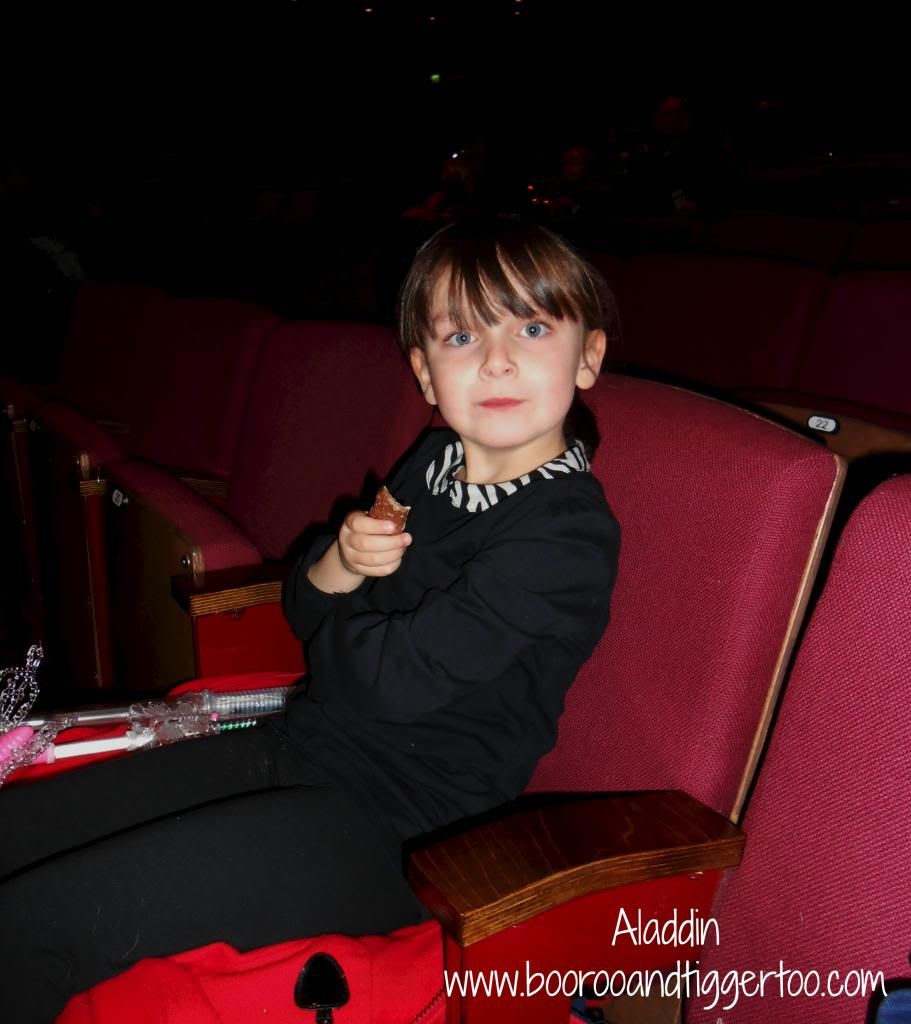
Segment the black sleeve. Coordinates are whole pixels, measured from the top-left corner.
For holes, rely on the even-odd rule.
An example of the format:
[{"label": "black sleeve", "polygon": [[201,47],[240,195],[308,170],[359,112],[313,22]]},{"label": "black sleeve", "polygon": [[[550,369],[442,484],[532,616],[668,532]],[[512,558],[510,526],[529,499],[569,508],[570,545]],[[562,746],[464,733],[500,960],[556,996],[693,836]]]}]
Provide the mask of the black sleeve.
[{"label": "black sleeve", "polygon": [[321,591],[312,584],[307,575],[309,567],[319,560],[335,540],[335,533],[327,533],[318,536],[303,555],[299,557],[292,567],[283,589],[282,598],[283,611],[295,635],[304,642],[308,641],[319,626],[326,614],[338,600],[339,596]]},{"label": "black sleeve", "polygon": [[309,648],[313,677],[333,680],[324,697],[331,702],[342,701],[375,719],[406,722],[438,709],[476,689],[489,685],[523,661],[530,672],[546,671],[556,645],[560,645],[560,659],[578,666],[589,656],[606,625],[619,545],[619,528],[603,502],[567,498],[542,503],[508,527],[508,533],[475,556],[451,586],[427,591],[416,609],[388,614],[373,610],[344,614],[341,607],[326,621]]}]

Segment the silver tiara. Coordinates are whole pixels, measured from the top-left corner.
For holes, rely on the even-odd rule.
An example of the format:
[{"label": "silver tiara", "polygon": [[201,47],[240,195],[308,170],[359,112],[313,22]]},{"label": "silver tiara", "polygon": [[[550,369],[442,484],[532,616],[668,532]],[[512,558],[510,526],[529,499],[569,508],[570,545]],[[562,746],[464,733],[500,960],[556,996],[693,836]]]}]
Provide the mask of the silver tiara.
[{"label": "silver tiara", "polygon": [[38,696],[39,689],[36,675],[44,656],[43,649],[39,643],[28,648],[25,668],[16,667],[0,670],[0,728],[0,734],[7,732],[22,723],[32,708]]},{"label": "silver tiara", "polygon": [[[17,768],[29,765],[50,746],[59,733],[75,724],[75,715],[56,716],[54,720],[43,723],[36,729],[23,725],[38,696],[37,672],[43,660],[43,648],[39,645],[33,645],[27,652],[25,667],[0,670],[0,764],[0,787]],[[21,725],[25,735],[16,737],[8,734]]]}]

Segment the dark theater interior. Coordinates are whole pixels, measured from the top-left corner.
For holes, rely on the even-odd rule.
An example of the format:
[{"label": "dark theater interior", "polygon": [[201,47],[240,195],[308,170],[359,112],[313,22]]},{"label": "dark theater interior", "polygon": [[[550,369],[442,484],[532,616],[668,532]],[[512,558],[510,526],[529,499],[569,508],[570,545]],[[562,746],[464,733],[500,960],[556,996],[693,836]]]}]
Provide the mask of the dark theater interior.
[{"label": "dark theater interior", "polygon": [[[895,10],[741,6],[708,9],[571,0],[287,0],[106,5],[21,4],[3,14],[0,156],[0,823],[13,853],[0,857],[0,1023],[217,1024],[368,1021],[377,1024],[911,1024],[911,595],[911,93],[906,42]],[[414,917],[300,916],[321,926],[234,928],[227,854],[192,912],[212,928],[167,932],[171,904],[140,885],[136,945],[85,968],[68,950],[91,946],[99,923],[31,942],[23,893],[44,893],[97,848],[145,865],[141,836],[240,797],[223,790],[93,833],[68,802],[67,779],[107,771],[104,801],[130,803],[127,764],[206,745],[258,750],[308,701],[350,741],[308,738],[318,770],[281,767],[237,792],[327,791],[363,771],[357,825],[325,819],[326,840],[258,856],[248,902],[268,906],[278,882],[332,851],[337,871],[386,892],[377,864],[392,861]],[[482,446],[427,397],[436,341],[408,341],[408,323],[436,324],[440,281],[456,281],[456,258],[436,264],[422,323],[411,261],[460,227],[487,238],[520,308],[480,274],[498,320],[462,290],[475,322],[457,322],[450,292],[449,367],[474,345],[503,356],[500,327],[518,316],[553,338],[607,336],[603,363],[584,379],[586,352],[545,462],[502,459],[515,473],[470,477]],[[457,549],[458,574],[399,601],[345,558],[354,510],[369,510],[383,483],[399,497],[427,470],[420,489],[477,521],[557,484],[592,485],[619,525],[618,564],[600,549],[554,570],[543,541],[503,571],[484,545]],[[558,280],[596,280],[599,321],[573,299],[549,307],[505,253],[512,230],[560,240]],[[389,822],[369,743],[406,749],[390,778],[421,807],[463,794],[419,829]],[[590,645],[524,599],[546,595],[568,617],[586,575],[598,575],[610,622]],[[318,677],[330,630],[342,668],[375,650],[366,689],[339,718]],[[520,785],[514,746],[539,726],[554,653],[577,658]],[[69,875],[74,907],[117,921],[92,874]],[[74,820],[69,846],[30,849],[28,820]],[[524,991],[465,990],[464,978],[521,972]],[[419,565],[422,517],[416,500],[401,566]],[[426,687],[420,714],[381,694]],[[530,334],[501,380],[519,386]],[[457,764],[441,724],[477,759]],[[176,890],[203,874],[201,844]],[[319,610],[313,625],[294,606],[300,592]],[[175,792],[198,772],[167,769]],[[342,638],[340,608],[360,625]],[[465,704],[487,686],[484,714]],[[10,995],[28,977],[34,1001]],[[544,249],[528,265],[543,279]]]}]

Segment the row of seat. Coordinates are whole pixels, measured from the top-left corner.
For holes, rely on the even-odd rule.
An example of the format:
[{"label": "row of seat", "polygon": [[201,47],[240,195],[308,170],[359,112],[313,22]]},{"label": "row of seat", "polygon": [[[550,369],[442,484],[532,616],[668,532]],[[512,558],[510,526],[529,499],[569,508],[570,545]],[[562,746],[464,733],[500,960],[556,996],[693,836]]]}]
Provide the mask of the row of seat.
[{"label": "row of seat", "polygon": [[625,257],[660,252],[699,252],[705,254],[738,254],[799,263],[831,273],[837,271],[908,266],[911,261],[911,221],[901,219],[863,223],[814,217],[768,215],[734,216],[712,222],[694,218],[631,218],[608,221],[588,230],[579,239],[580,243]]},{"label": "row of seat", "polygon": [[[28,598],[35,637],[45,639],[56,673],[73,685],[160,688],[212,667],[199,652],[185,614],[172,601],[170,575],[191,571],[198,580],[211,571],[281,558],[306,525],[329,520],[336,498],[361,496],[366,472],[378,480],[430,419],[432,409],[422,400],[388,329],[363,324],[282,322],[260,307],[230,301],[173,299],[153,290],[129,286],[91,286],[81,292],[59,384],[51,397],[21,396],[7,403],[12,476],[18,483],[19,515],[31,581]],[[285,640],[288,657],[300,663],[299,649]],[[236,662],[236,644],[228,639],[226,656]]]},{"label": "row of seat", "polygon": [[[904,439],[895,432],[911,433],[911,405],[902,383],[908,372],[905,326],[911,306],[910,221],[855,226],[835,221],[757,219],[726,221],[701,227],[712,242],[683,253],[639,252],[628,259],[598,250],[589,253],[618,293],[622,331],[612,345],[613,366],[715,389],[773,406],[806,427],[811,419],[822,437],[848,456],[903,447]],[[141,359],[133,376],[128,372],[134,346],[99,353],[97,358],[83,360],[79,323],[89,324],[89,331],[129,340],[130,328],[123,318],[139,299],[121,288],[122,300],[88,286],[80,291],[73,319],[75,329],[64,353],[61,380],[65,392],[82,392],[86,408],[112,409],[111,419],[123,419],[130,404],[133,379],[139,383],[135,401],[141,405],[151,391],[174,387],[178,373],[187,388],[207,386],[208,374],[162,360],[156,367],[175,376],[164,382],[146,373]],[[824,251],[839,251],[850,243],[853,255],[832,278],[832,261],[821,258]],[[859,436],[855,421],[880,427],[883,437]],[[163,325],[160,335],[180,338],[180,325]],[[693,225],[674,223],[674,230],[693,232]],[[104,388],[111,379],[127,382],[120,388]],[[109,309],[96,311],[99,293]],[[215,467],[224,474],[224,457]]]},{"label": "row of seat", "polygon": [[[173,299],[150,287],[89,284],[80,289],[58,383],[51,396],[30,396],[13,382],[1,381],[10,429],[10,479],[15,479],[30,583],[28,603],[36,637],[55,638],[49,647],[62,675],[77,685],[165,686],[201,671],[217,671],[236,661],[244,631],[264,628],[265,610],[253,609],[233,621],[192,615],[195,629],[173,603],[166,573],[152,586],[155,569],[203,574],[282,558],[305,525],[329,519],[331,495],[361,496],[366,469],[379,478],[430,417],[393,346],[389,330],[361,324],[282,323],[262,307],[226,300]],[[799,349],[814,309],[823,302],[811,351],[821,352],[826,338],[857,354],[855,325],[862,324],[868,353],[875,313],[884,324],[882,351],[895,357],[861,363],[868,375],[882,374],[892,405],[907,405],[895,364],[903,351],[891,344],[900,304],[911,295],[904,281],[870,280],[860,273],[830,280],[816,270],[746,258],[649,256],[606,267],[620,297],[624,328],[621,355],[629,356],[638,339],[651,339],[653,356],[631,361],[685,370],[701,351],[717,356],[715,383],[782,381],[786,368],[762,377],[770,338]],[[280,583],[265,571],[243,583],[273,596]],[[220,600],[197,590],[182,597],[191,612]],[[276,657],[283,666],[297,658],[276,626]],[[36,506],[44,511],[44,564],[41,571]],[[385,402],[399,409],[388,430],[382,428]],[[743,377],[735,378],[730,365],[739,358]]]},{"label": "row of seat", "polygon": [[[621,907],[629,920],[684,918],[693,909],[718,923],[702,953],[701,977],[736,978],[753,991],[747,971],[811,971],[852,984],[853,970],[908,975],[909,827],[903,805],[908,783],[906,682],[911,666],[908,591],[911,580],[911,476],[889,480],[864,500],[841,533],[779,704],[779,696],[843,480],[843,462],[820,446],[725,403],[660,384],[607,375],[588,393],[602,442],[592,463],[624,530],[621,566],[608,632],[570,691],[556,749],[542,761],[529,788],[529,805],[415,852],[410,867],[411,880],[443,925],[444,958],[427,937],[438,925],[396,936],[389,948],[415,951],[407,979],[425,1003],[441,984],[440,969],[523,968],[560,972],[672,967],[677,956],[699,955],[686,943],[635,947],[611,940]],[[326,938],[245,955],[215,949],[175,962],[183,994],[196,976],[213,1022],[266,1013],[278,1020],[295,1019],[291,991],[306,954],[328,948],[348,967],[364,956],[352,941]],[[861,1018],[872,993],[840,998],[781,994],[774,979],[762,999],[728,987],[720,1006],[711,1006],[711,990],[688,1001],[687,1022],[844,1024]],[[167,992],[167,964],[150,962],[72,1004],[65,1021],[106,1024],[129,1006],[132,1020],[160,1020],[150,995],[158,992],[172,1022],[198,1020]],[[566,1021],[566,1005],[558,999],[487,1000],[438,999],[420,1021]],[[718,891],[720,871],[740,859],[739,836],[710,811],[740,821],[747,838],[743,863]],[[688,796],[642,796],[642,790],[683,790]],[[235,971],[244,972],[252,988],[239,997]],[[752,792],[754,774],[774,717],[771,739]],[[377,977],[382,977],[383,946],[372,945]]]},{"label": "row of seat", "polygon": [[911,348],[907,343],[907,325],[911,316],[911,269],[846,271],[833,277],[819,269],[783,261],[744,255],[686,254],[646,254],[628,260],[590,254],[616,292],[620,316],[620,339],[611,354],[615,364],[629,371],[684,383],[769,408],[804,429],[812,431],[848,458],[872,453],[911,450],[911,393],[904,384],[911,372]]}]

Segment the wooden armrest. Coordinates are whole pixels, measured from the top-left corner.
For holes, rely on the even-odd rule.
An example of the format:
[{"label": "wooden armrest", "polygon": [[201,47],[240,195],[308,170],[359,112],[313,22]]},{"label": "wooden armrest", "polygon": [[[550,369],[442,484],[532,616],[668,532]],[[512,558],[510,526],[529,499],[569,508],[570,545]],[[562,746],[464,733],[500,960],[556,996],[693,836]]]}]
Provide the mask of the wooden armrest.
[{"label": "wooden armrest", "polygon": [[280,602],[283,584],[288,574],[288,566],[280,563],[262,563],[254,565],[211,571],[200,574],[177,575],[172,577],[172,591],[179,604],[194,617],[259,605]]},{"label": "wooden armrest", "polygon": [[729,868],[740,863],[746,836],[726,819],[679,790],[637,794],[531,797],[532,806],[519,806],[497,818],[439,838],[410,853],[407,874],[418,897],[461,945],[465,947],[571,900],[601,890],[674,875]]},{"label": "wooden armrest", "polygon": [[756,403],[773,414],[800,428],[805,435],[823,442],[832,450],[850,460],[867,456],[911,452],[911,434],[896,428],[886,426],[843,413],[828,413],[823,406],[801,406],[761,399]]}]

